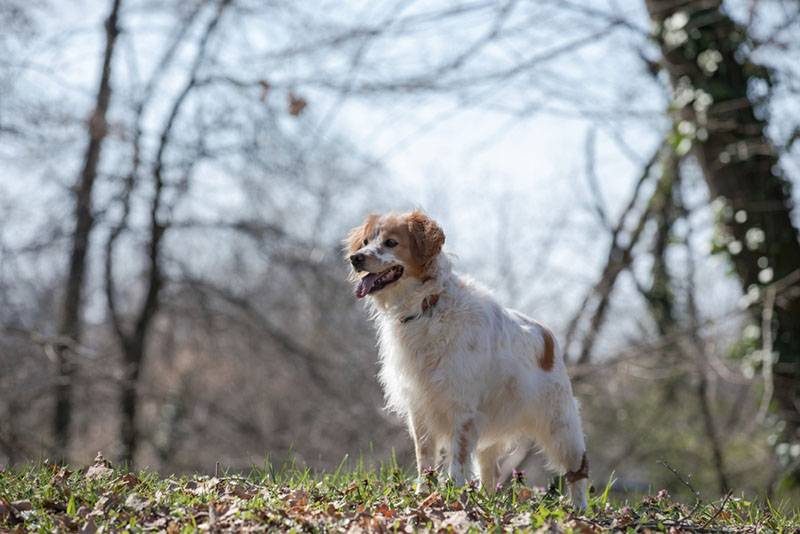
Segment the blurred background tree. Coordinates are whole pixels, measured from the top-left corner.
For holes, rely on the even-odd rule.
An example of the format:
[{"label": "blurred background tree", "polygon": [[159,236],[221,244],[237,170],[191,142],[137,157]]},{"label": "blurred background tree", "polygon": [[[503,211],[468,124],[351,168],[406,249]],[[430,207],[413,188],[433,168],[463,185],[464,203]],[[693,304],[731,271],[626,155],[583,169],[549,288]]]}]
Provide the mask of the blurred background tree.
[{"label": "blurred background tree", "polygon": [[[292,457],[315,467],[335,467],[347,453],[374,461],[411,455],[403,424],[381,411],[373,333],[348,287],[338,241],[366,212],[423,206],[442,222],[461,265],[498,290],[504,302],[542,319],[559,332],[585,412],[595,481],[616,473],[619,491],[686,490],[666,465],[692,476],[698,489],[709,495],[730,489],[790,496],[800,457],[798,430],[800,264],[794,182],[799,178],[800,6],[788,0],[732,1],[506,1],[252,2],[248,0],[9,2],[0,11],[0,157],[6,170],[0,178],[0,461],[11,464],[44,456],[87,462],[99,448],[129,463],[170,471],[209,470],[218,462],[236,469]],[[524,464],[542,485],[537,456],[521,449],[504,466]]]}]

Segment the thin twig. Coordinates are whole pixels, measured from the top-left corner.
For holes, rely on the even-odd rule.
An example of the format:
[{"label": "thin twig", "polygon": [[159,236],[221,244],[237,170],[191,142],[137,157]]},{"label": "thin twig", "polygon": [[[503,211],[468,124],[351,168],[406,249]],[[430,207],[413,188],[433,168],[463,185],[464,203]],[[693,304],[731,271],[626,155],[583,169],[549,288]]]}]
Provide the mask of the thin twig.
[{"label": "thin twig", "polygon": [[701,494],[674,468],[664,460],[658,460],[657,462],[666,468],[685,486],[690,490],[697,500],[695,505],[688,515],[686,515],[679,520],[680,523],[692,517],[696,512],[702,502]]},{"label": "thin twig", "polygon": [[733,492],[731,489],[726,494],[721,504],[714,514],[700,527],[704,529],[710,525],[721,513],[724,509],[727,503],[731,497]]},{"label": "thin twig", "polygon": [[608,212],[597,176],[595,168],[595,162],[596,128],[589,128],[585,142],[585,174],[592,197],[592,207],[603,227],[610,230],[612,227],[608,217]]}]

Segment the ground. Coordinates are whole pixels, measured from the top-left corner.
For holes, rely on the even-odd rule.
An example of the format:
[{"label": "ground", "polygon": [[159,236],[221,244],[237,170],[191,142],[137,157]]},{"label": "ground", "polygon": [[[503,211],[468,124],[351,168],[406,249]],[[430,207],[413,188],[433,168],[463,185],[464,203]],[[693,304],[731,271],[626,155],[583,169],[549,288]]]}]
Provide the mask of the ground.
[{"label": "ground", "polygon": [[580,534],[609,531],[676,532],[800,532],[800,518],[767,503],[753,503],[732,494],[716,502],[678,503],[664,491],[629,502],[612,502],[609,484],[591,494],[589,511],[576,513],[555,486],[548,490],[527,487],[521,473],[491,497],[474,486],[457,488],[429,476],[429,488],[417,495],[408,474],[393,464],[370,470],[360,466],[348,467],[345,461],[336,472],[316,474],[290,465],[277,470],[268,464],[245,475],[218,472],[215,476],[162,477],[147,470],[135,473],[114,467],[99,454],[91,466],[77,469],[46,463],[0,471],[0,531],[77,531],[83,533],[120,530],[181,532],[204,531],[432,531],[436,532],[497,531],[575,532]]}]

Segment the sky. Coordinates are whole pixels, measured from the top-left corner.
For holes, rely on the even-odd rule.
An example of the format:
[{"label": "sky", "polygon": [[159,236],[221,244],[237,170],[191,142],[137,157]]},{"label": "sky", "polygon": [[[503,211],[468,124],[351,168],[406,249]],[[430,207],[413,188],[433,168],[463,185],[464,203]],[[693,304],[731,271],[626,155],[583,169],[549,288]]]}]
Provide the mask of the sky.
[{"label": "sky", "polygon": [[[589,209],[591,195],[586,180],[586,141],[591,129],[596,132],[595,170],[609,213],[616,214],[626,202],[642,165],[658,142],[664,130],[665,90],[646,75],[638,57],[641,38],[623,30],[589,42],[578,52],[544,64],[528,77],[517,77],[485,93],[478,87],[446,94],[395,91],[382,94],[348,93],[321,87],[314,75],[341,79],[342,73],[353,72],[357,82],[381,81],[439,64],[490,29],[492,19],[460,19],[445,29],[426,24],[409,35],[345,47],[340,51],[282,61],[279,68],[264,58],[268,53],[314,41],[318,36],[302,27],[303,16],[319,23],[319,29],[334,32],[338,26],[378,24],[395,12],[408,17],[448,7],[448,0],[361,2],[325,2],[299,3],[277,13],[275,19],[285,30],[282,34],[258,18],[243,16],[230,48],[230,74],[245,79],[267,78],[275,87],[269,98],[281,99],[286,91],[296,91],[310,100],[303,127],[321,131],[325,140],[341,139],[378,164],[372,194],[351,207],[346,194],[337,197],[337,211],[352,225],[373,205],[401,208],[423,207],[444,224],[449,250],[458,256],[464,267],[497,289],[504,300],[531,313],[547,314],[561,326],[580,296],[595,279],[605,259],[608,238]],[[36,87],[44,100],[55,94],[71,107],[89,106],[97,78],[102,23],[109,2],[97,0],[70,0],[56,4],[32,4],[41,16],[41,36],[20,49],[24,63],[34,68],[28,87]],[[465,71],[498,68],[528,56],[527,45],[547,53],[578,33],[604,27],[598,19],[586,28],[571,26],[574,19],[553,17],[546,1],[506,20],[507,27],[527,28],[483,49]],[[155,2],[128,1],[127,29],[136,39],[122,39],[116,68],[124,71],[126,84],[152,67],[168,19],[153,14]],[[37,181],[27,179],[26,163],[14,168],[14,155],[0,185],[8,198],[29,198],[28,214],[49,212],[48,203],[63,197],[63,190],[36,202]],[[736,305],[737,294],[719,258],[709,258],[699,274],[714,297],[701,303],[710,310]],[[226,200],[211,168],[203,179],[221,207],[242,202],[236,195]],[[164,98],[150,113],[158,118],[183,78],[176,76],[164,79]],[[625,3],[624,14],[642,28],[649,28],[641,3]],[[579,5],[623,13],[615,1],[592,0]],[[711,214],[700,209],[698,220],[708,231],[698,234],[698,244],[707,239]],[[55,170],[69,183],[77,172],[73,162]],[[187,48],[180,57],[186,61],[193,51]],[[607,116],[595,113],[613,109]]]}]

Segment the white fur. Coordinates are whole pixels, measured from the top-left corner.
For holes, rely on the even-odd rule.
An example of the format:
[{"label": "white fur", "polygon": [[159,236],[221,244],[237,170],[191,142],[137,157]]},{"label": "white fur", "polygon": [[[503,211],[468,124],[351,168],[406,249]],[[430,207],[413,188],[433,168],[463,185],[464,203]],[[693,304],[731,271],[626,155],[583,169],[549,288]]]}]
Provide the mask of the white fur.
[{"label": "white fur", "polygon": [[[447,451],[449,474],[458,485],[470,477],[469,466],[458,460],[464,450],[477,466],[482,484],[492,492],[497,481],[497,458],[519,443],[536,442],[545,453],[552,467],[561,472],[578,470],[586,449],[577,405],[563,359],[556,346],[554,365],[545,371],[538,362],[544,351],[543,327],[517,311],[503,308],[487,290],[471,279],[454,273],[449,258],[443,253],[436,258],[435,275],[426,282],[407,276],[368,297],[378,326],[381,365],[380,379],[384,387],[389,409],[406,418],[415,442],[420,478],[426,469],[435,468],[438,450]],[[586,478],[570,485],[573,503],[581,509],[586,508]],[[422,300],[432,294],[439,294],[438,303],[429,313],[403,324],[400,319],[420,313]],[[381,262],[398,264],[397,258],[380,257]]]}]

